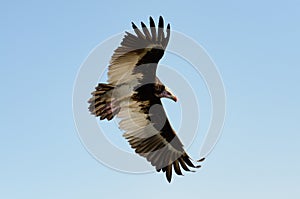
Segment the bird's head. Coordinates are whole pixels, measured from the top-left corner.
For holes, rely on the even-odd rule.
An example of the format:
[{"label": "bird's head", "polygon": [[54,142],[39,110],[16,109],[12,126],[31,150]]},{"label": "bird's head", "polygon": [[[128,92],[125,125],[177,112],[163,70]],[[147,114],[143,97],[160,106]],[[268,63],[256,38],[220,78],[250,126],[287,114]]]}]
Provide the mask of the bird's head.
[{"label": "bird's head", "polygon": [[171,99],[175,102],[177,102],[177,98],[170,90],[170,88],[169,90],[166,86],[165,88],[158,96],[161,98],[167,98]]},{"label": "bird's head", "polygon": [[162,84],[158,78],[157,77],[157,81],[155,87],[155,95],[160,98],[167,98],[171,99],[176,102],[177,102],[177,97],[171,92],[169,88]]}]

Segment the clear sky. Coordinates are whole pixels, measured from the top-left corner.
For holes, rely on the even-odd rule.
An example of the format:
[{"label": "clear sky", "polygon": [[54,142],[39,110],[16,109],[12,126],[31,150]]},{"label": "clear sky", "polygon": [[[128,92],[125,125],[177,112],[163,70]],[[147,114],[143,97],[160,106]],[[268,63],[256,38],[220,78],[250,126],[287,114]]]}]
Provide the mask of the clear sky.
[{"label": "clear sky", "polygon": [[[261,198],[300,198],[300,124],[300,93],[299,82],[300,25],[300,1],[188,1],[127,1],[111,1],[0,1],[0,64],[1,111],[0,168],[0,198],[11,199],[50,199],[142,198],[190,198]],[[171,24],[173,29],[182,32],[191,37],[204,47],[217,65],[223,79],[227,96],[227,114],[222,136],[215,149],[198,172],[174,178],[172,184],[168,184],[161,173],[153,173],[143,175],[120,173],[106,167],[94,159],[83,147],[77,134],[72,114],[72,97],[73,85],[80,65],[94,47],[112,35],[129,29],[131,21],[148,21],[148,17],[153,16],[156,20],[160,14]],[[168,59],[164,57],[164,63],[168,63]]]}]

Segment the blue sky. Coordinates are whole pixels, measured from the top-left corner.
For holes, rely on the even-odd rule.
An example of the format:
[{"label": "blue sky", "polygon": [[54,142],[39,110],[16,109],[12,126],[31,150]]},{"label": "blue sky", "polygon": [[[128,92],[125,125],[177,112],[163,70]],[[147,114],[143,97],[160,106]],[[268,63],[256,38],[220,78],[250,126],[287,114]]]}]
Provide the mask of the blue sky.
[{"label": "blue sky", "polygon": [[[299,49],[300,43],[299,11],[300,5],[299,1],[223,1],[186,1],[178,3],[171,1],[157,1],[145,2],[139,1],[119,2],[110,0],[106,2],[96,1],[47,1],[9,1],[0,3],[0,30],[1,72],[0,85],[2,94],[0,101],[1,112],[0,167],[0,197],[8,199],[27,198],[74,198],[160,198],[165,197],[180,198],[184,197],[219,198],[300,198],[300,163],[299,159],[300,143],[299,127],[300,111],[299,77],[300,73]],[[131,21],[147,21],[150,15],[157,19],[160,14],[171,24],[173,29],[182,32],[191,37],[204,47],[217,65],[223,79],[227,96],[227,114],[222,136],[213,153],[209,156],[201,170],[183,177],[175,177],[172,184],[167,183],[162,174],[131,175],[114,171],[100,164],[84,149],[77,135],[72,112],[72,91],[77,72],[82,62],[94,47],[112,35],[129,29]],[[164,63],[168,62],[168,58],[164,58]]]}]

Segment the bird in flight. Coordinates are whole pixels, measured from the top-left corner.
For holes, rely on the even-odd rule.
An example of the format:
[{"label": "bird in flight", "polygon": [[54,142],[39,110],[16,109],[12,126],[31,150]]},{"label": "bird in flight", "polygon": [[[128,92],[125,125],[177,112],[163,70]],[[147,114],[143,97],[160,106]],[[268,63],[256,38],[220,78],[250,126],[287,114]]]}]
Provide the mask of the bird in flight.
[{"label": "bird in flight", "polygon": [[[170,35],[170,23],[164,30],[164,21],[160,15],[157,28],[153,19],[151,16],[149,29],[142,21],[140,30],[133,22],[132,25],[135,35],[126,31],[126,33],[119,47],[115,50],[108,67],[108,83],[99,83],[92,93],[92,97],[89,100],[89,112],[102,120],[110,120],[116,117],[120,119],[119,128],[124,131],[123,135],[137,154],[146,158],[157,171],[166,173],[167,180],[171,183],[172,173],[173,169],[177,175],[183,175],[181,169],[191,172],[190,168],[199,168],[201,165],[194,165],[189,156],[184,149],[182,144],[172,127],[168,119],[160,98],[169,98],[176,102],[177,98],[160,80],[156,75],[157,66],[159,61],[163,56],[169,41]],[[197,162],[203,161],[203,158]]]}]

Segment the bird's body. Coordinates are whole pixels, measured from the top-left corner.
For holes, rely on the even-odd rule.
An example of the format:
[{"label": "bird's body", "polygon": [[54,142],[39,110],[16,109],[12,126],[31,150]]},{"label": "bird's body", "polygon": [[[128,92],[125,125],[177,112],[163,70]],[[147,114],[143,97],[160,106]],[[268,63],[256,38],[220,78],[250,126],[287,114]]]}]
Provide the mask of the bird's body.
[{"label": "bird's body", "polygon": [[167,35],[165,36],[162,16],[159,20],[158,29],[156,29],[153,19],[150,16],[150,32],[144,23],[141,23],[143,34],[133,22],[132,25],[136,35],[127,32],[120,46],[115,51],[111,59],[109,67],[107,84],[99,83],[92,95],[94,96],[89,100],[90,105],[89,109],[94,116],[99,116],[101,120],[105,119],[110,120],[115,116],[121,119],[118,126],[125,132],[123,135],[128,141],[135,152],[144,157],[159,171],[166,172],[166,177],[170,183],[173,168],[178,175],[182,175],[181,168],[187,171],[191,170],[187,167],[198,168],[190,160],[190,158],[183,149],[183,145],[172,128],[162,105],[161,98],[165,97],[177,101],[177,99],[159,79],[156,75],[157,64],[164,54],[167,45],[170,37],[170,25],[168,24],[166,31]]}]

